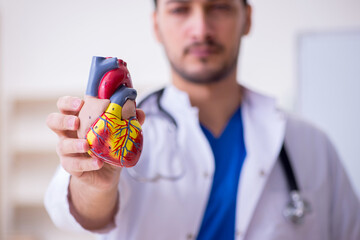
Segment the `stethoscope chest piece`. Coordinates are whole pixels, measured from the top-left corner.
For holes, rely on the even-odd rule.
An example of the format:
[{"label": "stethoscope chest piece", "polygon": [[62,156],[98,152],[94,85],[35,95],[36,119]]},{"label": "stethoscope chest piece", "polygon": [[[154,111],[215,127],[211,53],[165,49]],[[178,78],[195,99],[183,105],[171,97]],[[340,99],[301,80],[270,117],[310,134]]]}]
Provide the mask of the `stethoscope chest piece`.
[{"label": "stethoscope chest piece", "polygon": [[292,191],[290,194],[290,200],[283,211],[283,213],[284,217],[290,221],[295,224],[301,224],[304,220],[305,215],[311,212],[311,207],[309,203],[309,202],[302,198],[298,191]]},{"label": "stethoscope chest piece", "polygon": [[310,203],[303,198],[300,193],[300,189],[294,174],[294,172],[285,148],[284,143],[280,152],[280,158],[281,164],[285,174],[287,181],[289,190],[290,200],[283,211],[284,217],[294,224],[300,224],[304,221],[305,215],[311,212],[311,208]]}]

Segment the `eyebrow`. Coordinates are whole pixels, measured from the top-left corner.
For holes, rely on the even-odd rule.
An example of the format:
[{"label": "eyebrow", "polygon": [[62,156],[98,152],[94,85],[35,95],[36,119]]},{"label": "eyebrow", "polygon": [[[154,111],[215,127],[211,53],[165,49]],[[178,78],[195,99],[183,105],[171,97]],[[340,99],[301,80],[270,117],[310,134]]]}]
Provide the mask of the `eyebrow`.
[{"label": "eyebrow", "polygon": [[190,1],[188,0],[167,0],[166,3],[166,4],[177,3],[186,3]]},{"label": "eyebrow", "polygon": [[[178,2],[182,3],[186,3],[192,1],[190,0],[167,0],[166,3],[166,4],[173,3],[178,3]],[[205,0],[208,2],[219,1],[217,0]]]}]

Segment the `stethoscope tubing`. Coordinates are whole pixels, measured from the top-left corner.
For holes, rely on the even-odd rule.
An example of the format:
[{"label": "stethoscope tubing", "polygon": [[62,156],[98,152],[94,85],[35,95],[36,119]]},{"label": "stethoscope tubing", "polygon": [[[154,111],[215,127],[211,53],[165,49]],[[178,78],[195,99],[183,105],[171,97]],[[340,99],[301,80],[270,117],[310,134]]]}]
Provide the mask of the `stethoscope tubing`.
[{"label": "stethoscope tubing", "polygon": [[280,152],[279,156],[283,170],[284,173],[287,180],[289,191],[298,191],[299,193],[299,187],[291,164],[286,150],[285,148],[285,144],[283,144]]}]

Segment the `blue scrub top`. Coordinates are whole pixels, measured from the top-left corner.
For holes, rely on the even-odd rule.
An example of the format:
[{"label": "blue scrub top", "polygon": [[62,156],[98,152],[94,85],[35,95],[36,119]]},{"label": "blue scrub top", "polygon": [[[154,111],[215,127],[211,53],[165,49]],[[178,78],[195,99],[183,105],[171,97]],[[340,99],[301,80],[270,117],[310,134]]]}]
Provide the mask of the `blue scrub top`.
[{"label": "blue scrub top", "polygon": [[234,114],[228,123],[222,134],[217,138],[213,136],[211,132],[201,125],[201,127],[211,146],[215,159],[215,170],[212,188],[206,209],[203,218],[201,227],[197,237],[198,240],[217,240],[222,239],[226,240],[235,238],[235,224],[236,208],[238,184],[241,170],[246,155],[241,110],[240,107]]}]

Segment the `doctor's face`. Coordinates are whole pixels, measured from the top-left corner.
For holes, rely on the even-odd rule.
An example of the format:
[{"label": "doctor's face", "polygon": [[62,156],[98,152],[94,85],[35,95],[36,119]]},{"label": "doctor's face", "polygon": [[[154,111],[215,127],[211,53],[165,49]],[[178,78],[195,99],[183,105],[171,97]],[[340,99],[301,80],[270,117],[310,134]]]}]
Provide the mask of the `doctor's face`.
[{"label": "doctor's face", "polygon": [[198,83],[209,83],[218,81],[226,77],[236,69],[241,37],[247,34],[250,28],[251,10],[250,6],[245,5],[242,0],[158,0],[158,6],[154,14],[154,30],[158,40],[163,46],[171,65],[174,74],[188,81]]}]

